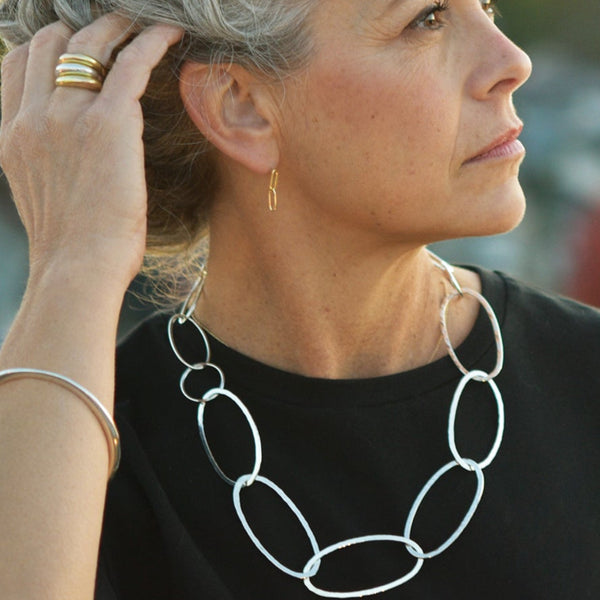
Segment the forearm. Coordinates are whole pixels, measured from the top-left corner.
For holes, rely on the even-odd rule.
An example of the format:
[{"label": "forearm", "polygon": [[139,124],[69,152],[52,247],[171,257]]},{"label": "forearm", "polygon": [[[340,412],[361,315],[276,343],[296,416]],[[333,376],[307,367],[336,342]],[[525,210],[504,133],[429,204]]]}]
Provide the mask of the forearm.
[{"label": "forearm", "polygon": [[[2,61],[2,123],[0,129],[0,159],[30,242],[31,274],[23,305],[0,354],[0,369],[31,368],[54,372],[71,379],[95,395],[110,413],[113,405],[115,339],[120,306],[128,283],[140,267],[145,247],[147,202],[143,139],[143,116],[139,100],[146,88],[152,70],[183,32],[178,28],[160,25],[148,26],[131,39],[132,22],[124,17],[107,13],[76,34],[60,21],[41,29],[28,44],[15,48]],[[0,598],[13,600],[41,599],[88,600],[92,598],[109,464],[107,440],[99,420],[83,399],[53,381],[4,379],[0,384]],[[98,90],[57,86],[55,67],[66,52],[108,65],[115,50],[125,43]]]},{"label": "forearm", "polygon": [[[58,384],[25,379],[0,383],[0,532],[0,588],[2,598],[92,598],[108,470],[108,455],[106,438],[97,420],[84,402]],[[94,271],[78,272],[65,267],[46,272],[29,285],[22,307],[0,354],[0,370],[16,367],[32,367],[56,372],[69,377],[91,391],[111,412],[113,403],[115,337],[122,291],[109,291],[105,281],[96,278]]]}]

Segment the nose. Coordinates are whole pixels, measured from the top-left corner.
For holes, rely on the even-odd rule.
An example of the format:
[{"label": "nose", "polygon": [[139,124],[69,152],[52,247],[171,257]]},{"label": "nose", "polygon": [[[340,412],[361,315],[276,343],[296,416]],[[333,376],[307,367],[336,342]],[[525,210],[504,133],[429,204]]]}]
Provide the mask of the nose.
[{"label": "nose", "polygon": [[479,99],[485,99],[495,95],[510,94],[524,84],[530,76],[532,71],[532,65],[530,57],[489,20],[477,42],[477,49],[478,63],[473,73],[472,82],[472,94]]}]

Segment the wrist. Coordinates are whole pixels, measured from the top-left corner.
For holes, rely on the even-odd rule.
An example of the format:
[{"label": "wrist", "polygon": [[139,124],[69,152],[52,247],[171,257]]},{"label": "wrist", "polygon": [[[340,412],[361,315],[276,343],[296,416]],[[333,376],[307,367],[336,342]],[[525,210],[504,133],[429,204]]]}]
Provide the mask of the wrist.
[{"label": "wrist", "polygon": [[87,388],[100,399],[108,409],[113,405],[114,355],[120,310],[126,288],[125,283],[104,273],[102,269],[77,261],[60,261],[33,265],[21,307],[0,351],[0,369],[23,367],[55,372],[70,378]]},{"label": "wrist", "polygon": [[129,285],[135,275],[134,270],[129,270],[121,266],[114,267],[111,262],[100,258],[91,259],[83,256],[57,256],[51,259],[36,260],[32,259],[30,264],[27,290],[39,290],[46,294],[58,293],[65,297],[69,295],[73,300],[82,302],[91,301],[96,305],[113,306],[119,309]]}]

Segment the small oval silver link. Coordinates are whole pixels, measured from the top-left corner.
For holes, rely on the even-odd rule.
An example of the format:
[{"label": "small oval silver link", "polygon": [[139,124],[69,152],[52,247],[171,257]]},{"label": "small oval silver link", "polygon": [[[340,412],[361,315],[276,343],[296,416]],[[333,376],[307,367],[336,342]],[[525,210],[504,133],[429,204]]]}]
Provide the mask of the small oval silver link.
[{"label": "small oval silver link", "polygon": [[255,460],[253,469],[246,484],[248,486],[252,485],[256,479],[260,470],[262,459],[262,445],[260,435],[257,427],[248,409],[236,395],[227,389],[219,388],[212,388],[205,393],[198,407],[197,420],[200,434],[203,445],[210,462],[215,470],[223,480],[231,486],[235,486],[236,481],[228,477],[222,470],[216,460],[209,446],[204,426],[204,412],[206,404],[220,396],[225,396],[234,402],[243,414],[247,421],[253,437],[255,449]]},{"label": "small oval silver link", "polygon": [[180,390],[185,397],[190,400],[197,403],[207,401],[203,398],[197,398],[188,394],[185,385],[186,380],[190,373],[200,371],[207,367],[216,370],[217,374],[219,375],[220,381],[218,388],[221,389],[225,387],[225,377],[221,368],[212,363],[200,363],[193,365],[193,368],[187,368],[182,375],[180,379]]},{"label": "small oval silver link", "polygon": [[[285,573],[295,578],[302,579],[316,575],[320,566],[320,561],[315,561],[309,573],[294,571],[290,569],[277,560],[263,545],[253,531],[246,518],[241,505],[240,493],[242,489],[250,484],[251,475],[242,475],[235,483],[233,493],[233,499],[236,512],[247,534],[260,552],[275,566]],[[294,514],[306,533],[311,545],[312,549],[315,554],[319,552],[319,548],[314,534],[307,521],[299,509],[280,487],[267,478],[260,476],[256,476],[254,480],[271,488],[287,505]]]},{"label": "small oval silver link", "polygon": [[[307,588],[312,592],[322,597],[337,598],[353,598],[374,595],[390,590],[405,583],[414,577],[419,571],[423,565],[424,559],[416,556],[412,553],[422,553],[421,547],[407,536],[406,537],[384,534],[386,535],[371,535],[348,539],[332,545],[315,553],[315,554],[306,564],[304,568],[304,582]],[[351,546],[380,541],[389,541],[401,543],[414,555],[417,560],[415,567],[407,574],[400,578],[386,584],[366,589],[346,592],[339,592],[324,590],[316,587],[309,579],[314,576],[310,574],[315,564],[320,563],[321,559],[330,554]]]},{"label": "small oval silver link", "polygon": [[[473,467],[469,470],[475,472],[477,479],[477,487],[473,501],[465,516],[456,530],[444,543],[434,550],[426,553],[421,551],[416,552],[411,548],[407,546],[407,550],[416,558],[428,559],[438,555],[443,552],[455,542],[465,529],[475,513],[483,495],[484,485],[484,477],[483,472],[477,463],[469,459],[465,460]],[[419,507],[427,494],[436,482],[446,473],[453,468],[460,465],[455,461],[452,461],[444,466],[435,473],[425,485],[413,503],[406,522],[404,532],[405,537],[410,538],[413,523]]]},{"label": "small oval silver link", "polygon": [[487,457],[482,461],[478,463],[479,468],[483,470],[495,459],[502,441],[504,430],[505,420],[503,399],[500,391],[493,379],[486,380],[482,380],[482,376],[486,376],[486,372],[474,370],[463,376],[455,391],[450,410],[448,428],[448,439],[450,450],[456,461],[464,470],[473,470],[470,466],[468,461],[463,458],[458,451],[455,442],[455,422],[458,406],[463,392],[467,384],[473,380],[479,383],[487,383],[491,388],[497,403],[498,415],[498,427],[496,437],[491,450]]},{"label": "small oval silver link", "polygon": [[[210,346],[206,334],[200,325],[192,318],[185,318],[182,322],[180,319],[185,316],[181,313],[177,313],[170,318],[168,326],[168,338],[173,351],[180,362],[189,369],[196,370],[195,365],[210,363],[211,355]],[[202,361],[197,361],[193,363],[186,361],[180,353],[175,342],[173,331],[176,321],[178,325],[182,325],[186,322],[190,322],[201,335],[204,344],[206,355],[205,359]]]},{"label": "small oval silver link", "polygon": [[463,366],[456,353],[452,345],[449,335],[447,325],[447,310],[450,303],[453,299],[466,295],[472,296],[479,302],[486,312],[490,320],[493,330],[497,353],[497,358],[495,368],[488,374],[486,373],[483,381],[487,381],[494,378],[499,374],[503,367],[504,359],[504,348],[502,336],[498,320],[493,309],[487,300],[479,293],[469,288],[462,288],[462,295],[458,291],[448,294],[444,299],[440,311],[440,317],[442,333],[446,347],[452,360],[463,375],[467,375],[470,371]]}]

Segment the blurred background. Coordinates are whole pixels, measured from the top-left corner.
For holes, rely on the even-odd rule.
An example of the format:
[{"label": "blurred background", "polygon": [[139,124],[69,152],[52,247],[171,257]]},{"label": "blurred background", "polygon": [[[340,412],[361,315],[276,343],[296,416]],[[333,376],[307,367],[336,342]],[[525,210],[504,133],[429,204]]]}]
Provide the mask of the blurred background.
[{"label": "blurred background", "polygon": [[[531,55],[534,66],[533,78],[516,95],[516,105],[526,127],[522,137],[528,151],[521,178],[528,200],[528,212],[523,224],[511,234],[489,238],[477,238],[438,244],[434,249],[451,262],[476,264],[505,271],[530,283],[600,306],[600,36],[598,32],[600,3],[587,0],[500,0],[498,6],[502,14],[498,25]],[[26,240],[10,198],[4,178],[0,178],[0,341],[4,335],[18,307],[27,276]],[[149,311],[132,295],[126,299],[122,320],[122,334]]]},{"label": "blurred background", "polygon": [[435,249],[454,262],[473,262],[509,272],[533,284],[600,306],[600,39],[594,21],[600,17],[600,3],[590,3],[583,0],[535,0],[499,1],[498,6],[503,16],[497,24],[531,55],[534,67],[531,79],[516,95],[515,102],[525,127],[522,139],[529,151],[520,173],[528,202],[527,216],[521,226],[509,235],[439,244]]}]

